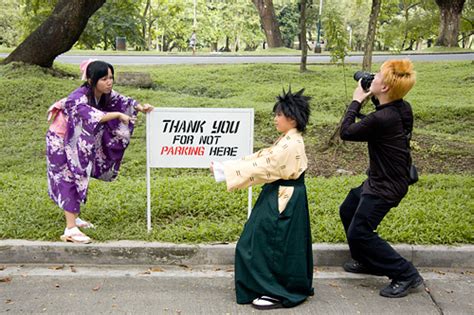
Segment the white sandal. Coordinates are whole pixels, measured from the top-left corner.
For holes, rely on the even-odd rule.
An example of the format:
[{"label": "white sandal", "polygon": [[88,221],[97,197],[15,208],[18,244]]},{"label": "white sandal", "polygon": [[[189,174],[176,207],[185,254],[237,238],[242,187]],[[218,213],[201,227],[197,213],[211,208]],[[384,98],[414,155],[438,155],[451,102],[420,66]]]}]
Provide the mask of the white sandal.
[{"label": "white sandal", "polygon": [[84,244],[91,243],[91,238],[86,235],[79,230],[78,227],[74,227],[70,229],[66,228],[63,235],[60,238],[62,241],[67,242],[79,243]]},{"label": "white sandal", "polygon": [[75,223],[78,228],[85,228],[83,229],[91,228],[95,228],[95,226],[91,223],[82,219],[78,217],[75,219]]},{"label": "white sandal", "polygon": [[254,299],[252,303],[252,306],[257,309],[262,310],[267,310],[271,309],[282,308],[283,306],[280,300],[267,296],[261,296],[261,297]]}]

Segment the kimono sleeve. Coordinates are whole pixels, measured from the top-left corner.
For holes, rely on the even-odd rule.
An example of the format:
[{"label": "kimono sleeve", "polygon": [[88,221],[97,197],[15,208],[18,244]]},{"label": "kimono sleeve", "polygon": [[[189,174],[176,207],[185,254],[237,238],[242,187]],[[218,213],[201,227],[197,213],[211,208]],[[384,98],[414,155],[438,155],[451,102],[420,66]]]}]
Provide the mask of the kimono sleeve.
[{"label": "kimono sleeve", "polygon": [[137,112],[136,107],[138,104],[138,102],[132,98],[123,95],[116,92],[117,91],[112,91],[110,103],[108,110],[111,111],[117,111],[133,117],[137,115]]},{"label": "kimono sleeve", "polygon": [[289,143],[282,146],[277,146],[270,149],[267,154],[248,160],[229,161],[224,163],[224,169],[227,185],[227,189],[230,191],[235,189],[244,188],[258,184],[265,183],[269,183],[281,179],[295,179],[303,172],[306,167],[303,163],[300,147],[295,143]]},{"label": "kimono sleeve", "polygon": [[77,99],[68,99],[66,102],[65,107],[68,114],[72,119],[74,126],[80,125],[85,132],[89,134],[93,134],[99,124],[101,119],[105,116],[106,113],[93,107],[87,104],[87,96],[83,96]]}]

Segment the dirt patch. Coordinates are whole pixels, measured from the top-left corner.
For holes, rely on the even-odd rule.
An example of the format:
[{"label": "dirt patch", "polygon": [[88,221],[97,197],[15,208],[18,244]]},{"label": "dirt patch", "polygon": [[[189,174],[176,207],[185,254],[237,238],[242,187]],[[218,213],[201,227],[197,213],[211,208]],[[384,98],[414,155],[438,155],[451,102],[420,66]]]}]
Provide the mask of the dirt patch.
[{"label": "dirt patch", "polygon": [[[369,161],[366,143],[348,142],[341,142],[339,146],[334,146],[324,149],[328,140],[333,132],[331,129],[318,128],[305,137],[306,152],[309,160],[309,168],[306,175],[313,176],[322,176],[326,177],[344,174],[364,174],[367,170]],[[437,139],[426,136],[420,136],[415,134],[414,138],[417,144],[417,150],[413,152],[413,159],[421,174],[436,173],[473,175],[474,165],[474,145],[470,143]]]}]

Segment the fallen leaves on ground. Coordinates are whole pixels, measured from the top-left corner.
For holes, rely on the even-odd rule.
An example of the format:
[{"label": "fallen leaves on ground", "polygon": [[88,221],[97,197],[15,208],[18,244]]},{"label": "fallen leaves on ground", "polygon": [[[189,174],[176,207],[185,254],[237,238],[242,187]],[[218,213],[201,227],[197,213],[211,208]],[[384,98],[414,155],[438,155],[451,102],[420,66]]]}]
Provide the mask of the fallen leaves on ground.
[{"label": "fallen leaves on ground", "polygon": [[5,282],[6,283],[11,282],[12,278],[11,280],[11,277],[2,277],[4,278],[0,278],[0,282]]},{"label": "fallen leaves on ground", "polygon": [[55,270],[62,270],[65,266],[63,265],[59,265],[61,266],[52,266],[48,267],[48,269]]}]

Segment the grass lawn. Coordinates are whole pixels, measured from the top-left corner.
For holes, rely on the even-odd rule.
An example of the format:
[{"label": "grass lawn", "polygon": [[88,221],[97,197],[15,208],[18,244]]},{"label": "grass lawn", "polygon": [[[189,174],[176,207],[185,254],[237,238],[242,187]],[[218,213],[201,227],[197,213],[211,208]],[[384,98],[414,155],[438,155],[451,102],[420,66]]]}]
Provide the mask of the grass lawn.
[{"label": "grass lawn", "polygon": [[[347,143],[324,150],[343,112],[355,85],[351,75],[358,69],[354,64],[346,67],[347,94],[344,83],[342,67],[333,65],[310,65],[308,73],[300,74],[298,65],[260,65],[174,66],[116,67],[117,76],[122,71],[149,71],[155,84],[154,89],[139,89],[127,86],[115,86],[117,91],[156,106],[171,107],[251,107],[255,109],[255,149],[270,145],[277,135],[273,128],[270,112],[277,94],[291,83],[293,89],[306,88],[306,94],[313,97],[312,104],[313,113],[305,141],[310,162],[307,179],[314,242],[344,242],[343,229],[338,217],[338,208],[349,189],[362,182],[367,164],[366,145],[358,143]],[[414,158],[422,173],[421,181],[413,186],[398,208],[391,211],[378,230],[388,241],[415,244],[449,244],[474,243],[474,181],[473,176],[474,122],[474,65],[470,62],[447,62],[443,63],[415,63],[419,81],[407,98],[412,104],[415,113]],[[142,116],[125,157],[118,180],[112,183],[91,181],[89,200],[83,210],[83,218],[92,220],[99,227],[89,235],[97,240],[134,239],[185,243],[236,241],[246,220],[246,191],[227,193],[223,185],[214,183],[207,170],[166,169],[152,171],[153,233],[146,234],[145,135],[144,120]],[[58,240],[64,226],[63,214],[47,196],[45,170],[45,155],[46,109],[56,100],[67,95],[81,84],[76,66],[56,64],[57,71],[52,72],[33,67],[9,64],[0,68],[0,238]],[[337,176],[336,169],[351,171],[355,176]],[[255,187],[254,198],[258,195],[260,187]]]}]

